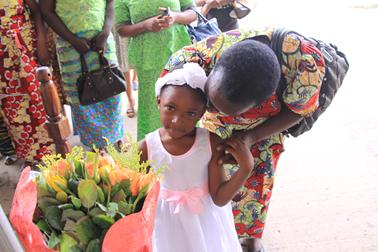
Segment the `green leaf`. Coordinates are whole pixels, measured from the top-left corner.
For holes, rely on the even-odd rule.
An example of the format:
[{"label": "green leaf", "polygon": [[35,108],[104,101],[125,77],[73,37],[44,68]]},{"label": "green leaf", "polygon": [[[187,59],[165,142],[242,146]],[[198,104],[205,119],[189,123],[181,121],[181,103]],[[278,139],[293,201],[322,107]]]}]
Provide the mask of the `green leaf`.
[{"label": "green leaf", "polygon": [[85,216],[78,221],[76,226],[75,229],[76,232],[79,237],[81,243],[86,245],[91,240],[95,238],[97,238],[97,234],[100,234],[100,232],[88,216]]},{"label": "green leaf", "polygon": [[107,212],[102,210],[98,207],[94,207],[96,208],[91,209],[88,214],[89,216],[93,217],[97,215],[106,213]]},{"label": "green leaf", "polygon": [[90,208],[95,205],[96,201],[98,197],[97,187],[96,183],[92,180],[83,180],[79,182],[78,189],[78,195],[80,199],[83,206],[89,209]]},{"label": "green leaf", "polygon": [[77,247],[78,243],[75,239],[66,233],[62,233],[62,234],[60,238],[60,252],[71,252]]},{"label": "green leaf", "polygon": [[119,210],[122,214],[127,215],[128,215],[132,213],[133,213],[133,204],[122,201],[118,203]]},{"label": "green leaf", "polygon": [[127,196],[131,195],[130,187],[131,183],[132,182],[128,179],[125,179],[121,181],[120,184],[121,189],[122,189]]},{"label": "green leaf", "polygon": [[68,186],[69,190],[73,192],[76,196],[78,193],[78,185],[79,181],[76,179],[72,179],[68,180]]},{"label": "green leaf", "polygon": [[121,201],[125,201],[126,200],[126,196],[123,190],[121,189],[112,197],[112,201],[114,202],[118,202],[117,203]]},{"label": "green leaf", "polygon": [[97,186],[98,198],[99,202],[102,204],[104,204],[105,200],[105,196],[103,191],[102,190],[99,186]]},{"label": "green leaf", "polygon": [[59,205],[58,208],[64,210],[68,209],[72,209],[73,207],[73,205],[69,203],[67,203],[65,204]]},{"label": "green leaf", "polygon": [[49,206],[51,207],[47,207],[45,213],[45,217],[49,225],[55,229],[62,231],[63,225],[61,221],[62,214],[62,210],[61,210],[56,206]]},{"label": "green leaf", "polygon": [[97,225],[101,227],[103,229],[107,229],[116,222],[115,221],[112,217],[111,217],[104,214],[101,214],[94,217],[93,218],[93,222]]},{"label": "green leaf", "polygon": [[71,219],[72,220],[77,221],[81,218],[85,216],[85,213],[79,210],[67,209],[63,211],[62,216],[62,220],[63,222],[67,220],[67,219]]},{"label": "green leaf", "polygon": [[107,216],[108,214],[110,217],[114,217],[116,214],[118,210],[118,204],[113,202],[110,202],[108,206]]},{"label": "green leaf", "polygon": [[120,185],[118,184],[116,184],[112,187],[111,192],[111,197],[113,197],[120,189]]},{"label": "green leaf", "polygon": [[59,237],[54,233],[56,232],[53,232],[50,237],[49,239],[48,246],[49,248],[54,249],[55,249],[60,242],[60,241]]},{"label": "green leaf", "polygon": [[45,233],[50,234],[51,232],[51,231],[48,225],[44,219],[42,219],[38,221],[36,225],[37,225],[40,230]]},{"label": "green leaf", "polygon": [[85,177],[85,171],[84,167],[83,162],[78,160],[74,160],[75,172],[78,178],[80,179],[84,179]]},{"label": "green leaf", "polygon": [[76,223],[75,221],[68,219],[67,220],[64,227],[64,231],[68,232],[72,232],[75,231]]},{"label": "green leaf", "polygon": [[80,199],[76,197],[71,195],[70,197],[69,197],[73,205],[76,209],[80,209],[81,205],[81,203]]},{"label": "green leaf", "polygon": [[86,252],[101,252],[101,244],[99,239],[94,239],[89,242],[87,247]]},{"label": "green leaf", "polygon": [[56,206],[60,204],[60,202],[54,198],[52,197],[43,197],[38,199],[38,205],[41,210],[45,213],[46,209],[47,208],[51,206]]},{"label": "green leaf", "polygon": [[106,208],[104,205],[103,205],[97,202],[96,205],[97,203],[97,205],[102,211],[107,212],[108,212],[107,206]]}]

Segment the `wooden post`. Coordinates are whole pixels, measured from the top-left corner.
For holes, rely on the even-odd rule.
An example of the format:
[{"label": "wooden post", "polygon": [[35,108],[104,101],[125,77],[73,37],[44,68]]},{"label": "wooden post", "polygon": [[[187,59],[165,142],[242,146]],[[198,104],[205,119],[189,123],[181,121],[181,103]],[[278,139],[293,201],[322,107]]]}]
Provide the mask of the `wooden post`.
[{"label": "wooden post", "polygon": [[40,91],[43,102],[44,107],[47,115],[47,120],[46,124],[48,133],[53,140],[56,147],[56,152],[62,154],[64,157],[66,153],[71,151],[70,144],[66,141],[70,134],[70,129],[68,119],[64,116],[62,112],[62,108],[56,86],[52,80],[52,76],[50,71],[48,67],[39,67],[37,70],[37,77],[39,81],[40,85]]}]

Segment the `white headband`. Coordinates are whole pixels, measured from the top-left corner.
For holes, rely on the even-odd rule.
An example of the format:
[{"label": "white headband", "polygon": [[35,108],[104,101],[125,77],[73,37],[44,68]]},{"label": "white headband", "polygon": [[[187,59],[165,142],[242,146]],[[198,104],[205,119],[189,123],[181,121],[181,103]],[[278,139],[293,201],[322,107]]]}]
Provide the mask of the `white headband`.
[{"label": "white headband", "polygon": [[186,84],[190,86],[190,87],[194,89],[199,88],[204,92],[204,88],[207,78],[206,74],[202,67],[201,67],[196,63],[185,63],[182,68],[174,70],[173,71],[158,79],[155,85],[155,90],[156,96],[159,96],[162,88],[167,84],[172,85],[182,85]]}]

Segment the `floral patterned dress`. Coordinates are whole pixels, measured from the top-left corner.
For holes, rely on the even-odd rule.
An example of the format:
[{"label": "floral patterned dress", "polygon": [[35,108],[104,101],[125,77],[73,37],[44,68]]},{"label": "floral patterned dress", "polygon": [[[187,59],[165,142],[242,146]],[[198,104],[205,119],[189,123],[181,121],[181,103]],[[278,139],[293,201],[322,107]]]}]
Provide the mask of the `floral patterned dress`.
[{"label": "floral patterned dress", "polygon": [[[137,70],[139,82],[138,99],[138,139],[142,139],[146,134],[155,130],[161,126],[159,113],[156,104],[154,85],[170,55],[183,47],[191,43],[190,38],[184,25],[176,24],[168,29],[164,29],[157,33],[151,32],[146,32],[131,38],[128,50],[129,61]],[[115,0],[115,14],[116,24],[119,25],[123,23],[128,24],[134,24],[159,14],[159,7],[168,7],[173,11],[183,11],[193,5],[193,0]]]},{"label": "floral patterned dress", "polygon": [[1,112],[15,148],[17,157],[29,161],[40,160],[43,155],[51,152],[53,148],[52,141],[48,136],[47,132],[44,125],[46,117],[39,89],[39,84],[36,78],[36,70],[37,66],[36,53],[36,33],[34,27],[31,22],[29,12],[25,7],[23,0],[9,0],[5,1],[0,1],[0,86]]},{"label": "floral patterned dress", "polygon": [[[233,200],[233,210],[237,232],[240,237],[252,237],[261,238],[264,228],[268,208],[272,192],[276,167],[280,155],[284,150],[283,144],[284,136],[280,134],[276,134],[253,145],[251,151],[255,160],[255,167],[252,174],[245,183],[243,189]],[[305,116],[310,114],[317,108],[320,87],[325,73],[324,60],[318,49],[304,38],[298,35],[289,33],[284,40],[282,50],[284,62],[281,67],[283,74],[289,84],[282,94],[282,100],[289,109],[295,113]],[[211,37],[192,46],[185,47],[170,58],[163,73],[170,71],[176,66],[185,62],[198,62],[209,74],[222,52],[233,44],[247,38],[263,35],[271,39],[273,29],[241,31],[236,30],[225,33],[217,37]],[[238,116],[228,116],[218,113],[205,113],[202,123],[204,127],[224,138],[230,137],[234,131],[239,130],[251,129],[279,113],[283,105],[275,92],[274,94],[258,106]],[[227,170],[230,176],[237,170],[237,166],[228,165]]]}]

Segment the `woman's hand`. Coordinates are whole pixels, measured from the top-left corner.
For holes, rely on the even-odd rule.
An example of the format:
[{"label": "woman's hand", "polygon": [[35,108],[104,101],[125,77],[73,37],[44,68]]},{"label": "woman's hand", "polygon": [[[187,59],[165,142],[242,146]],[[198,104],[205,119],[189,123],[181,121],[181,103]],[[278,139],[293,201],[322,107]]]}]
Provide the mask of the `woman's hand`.
[{"label": "woman's hand", "polygon": [[73,42],[72,40],[72,45],[80,54],[84,54],[90,50],[91,49],[90,45],[90,41],[88,39],[82,38],[75,38]]},{"label": "woman's hand", "polygon": [[159,24],[159,20],[158,16],[156,16],[151,18],[150,18],[144,21],[143,25],[145,30],[151,32],[160,32],[162,28]]},{"label": "woman's hand", "polygon": [[244,136],[240,134],[235,136],[231,138],[226,140],[225,142],[227,146],[225,149],[225,153],[231,155],[239,165],[241,170],[249,174],[252,170],[254,166],[254,160],[250,150],[250,146],[248,142],[242,137]]},{"label": "woman's hand", "polygon": [[103,31],[100,31],[96,36],[91,39],[90,43],[90,47],[93,51],[97,51],[104,50],[105,45],[108,37],[109,35],[110,34]]},{"label": "woman's hand", "polygon": [[[169,15],[167,16],[163,16],[158,18],[159,26],[163,29],[169,29],[172,25],[176,23],[176,18],[177,14],[174,12],[169,12]],[[160,11],[164,11],[166,9],[164,8],[159,8]]]}]

